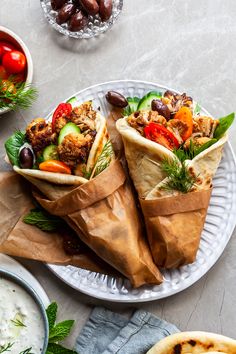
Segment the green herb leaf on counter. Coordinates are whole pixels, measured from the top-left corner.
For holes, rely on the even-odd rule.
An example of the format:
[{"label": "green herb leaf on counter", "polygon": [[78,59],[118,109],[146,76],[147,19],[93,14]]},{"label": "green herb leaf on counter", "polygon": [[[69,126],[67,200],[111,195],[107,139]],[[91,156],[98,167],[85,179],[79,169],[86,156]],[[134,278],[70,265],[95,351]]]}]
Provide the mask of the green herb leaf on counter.
[{"label": "green herb leaf on counter", "polygon": [[14,343],[7,343],[6,345],[2,346],[0,346],[0,354],[2,353],[9,352],[12,347],[13,347]]},{"label": "green herb leaf on counter", "polygon": [[35,208],[37,209],[32,209],[23,219],[23,221],[27,224],[33,225],[37,227],[43,231],[51,232],[55,231],[59,229],[65,225],[65,222],[59,217],[50,214],[45,211]]},{"label": "green herb leaf on counter", "polygon": [[112,144],[110,140],[108,140],[104,146],[101,153],[98,158],[92,173],[90,177],[91,178],[98,175],[99,174],[108,167],[112,159],[114,152],[113,154],[113,149]]},{"label": "green herb leaf on counter", "polygon": [[162,169],[166,174],[168,178],[168,179],[162,187],[163,190],[176,190],[185,193],[189,192],[194,185],[196,181],[196,177],[192,176],[187,168],[185,164],[185,162],[181,162],[181,164],[176,160],[169,161],[167,159],[162,162]]},{"label": "green herb leaf on counter", "polygon": [[20,352],[19,354],[34,354],[32,351],[31,353],[32,347],[26,349],[25,350]]},{"label": "green herb leaf on counter", "polygon": [[49,343],[52,343],[64,340],[69,334],[74,323],[74,321],[72,320],[68,320],[61,322],[56,325],[50,330],[49,339]]},{"label": "green herb leaf on counter", "polygon": [[11,320],[11,322],[15,325],[13,326],[20,327],[27,327],[23,322],[18,319],[14,319],[16,320]]},{"label": "green herb leaf on counter", "polygon": [[37,90],[24,82],[17,83],[13,76],[8,78],[7,82],[6,84],[6,80],[4,80],[0,79],[0,109],[9,108],[13,110],[15,110],[19,108],[24,109],[26,109],[30,107],[35,99],[37,98]]},{"label": "green herb leaf on counter", "polygon": [[8,139],[5,143],[5,147],[7,155],[12,165],[15,165],[19,167],[19,151],[21,147],[26,141],[25,133],[21,131],[16,131],[13,135],[8,138]]},{"label": "green herb leaf on counter", "polygon": [[56,302],[54,302],[50,304],[46,310],[49,326],[49,330],[50,330],[54,327],[56,319],[57,314],[58,306]]},{"label": "green herb leaf on counter", "polygon": [[58,344],[54,343],[50,343],[48,346],[48,348],[46,354],[79,354],[76,351],[65,348],[62,346]]},{"label": "green herb leaf on counter", "polygon": [[222,137],[232,124],[234,120],[235,116],[235,113],[232,113],[224,117],[220,118],[219,119],[219,124],[216,128],[214,134],[214,138],[218,140],[219,139]]},{"label": "green herb leaf on counter", "polygon": [[50,304],[46,310],[47,315],[49,324],[49,341],[46,354],[78,354],[77,352],[66,348],[57,343],[54,343],[63,340],[69,335],[72,327],[74,323],[74,320],[69,320],[63,321],[55,325],[58,307],[58,306],[56,302],[54,302]]}]

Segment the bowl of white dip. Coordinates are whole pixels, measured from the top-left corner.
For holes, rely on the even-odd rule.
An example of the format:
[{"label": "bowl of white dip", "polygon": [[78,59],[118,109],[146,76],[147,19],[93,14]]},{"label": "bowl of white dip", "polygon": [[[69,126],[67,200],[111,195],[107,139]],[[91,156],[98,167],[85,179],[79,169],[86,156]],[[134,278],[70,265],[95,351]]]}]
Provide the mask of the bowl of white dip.
[{"label": "bowl of white dip", "polygon": [[45,308],[41,300],[33,289],[21,278],[17,275],[7,271],[0,269],[0,352],[5,349],[10,354],[28,353],[33,354],[45,354],[46,352],[48,342],[49,330],[48,322]]}]

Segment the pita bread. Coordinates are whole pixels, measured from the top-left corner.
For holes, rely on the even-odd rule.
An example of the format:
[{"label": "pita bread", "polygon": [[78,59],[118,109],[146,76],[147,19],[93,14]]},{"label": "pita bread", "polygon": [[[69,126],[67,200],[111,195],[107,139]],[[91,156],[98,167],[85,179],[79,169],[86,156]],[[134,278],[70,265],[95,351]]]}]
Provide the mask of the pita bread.
[{"label": "pita bread", "polygon": [[[53,183],[61,185],[80,185],[89,181],[83,177],[72,175],[43,171],[31,169],[22,169],[16,166],[13,166],[14,171],[25,177],[31,177],[47,181]],[[95,120],[96,129],[97,133],[95,139],[91,148],[89,154],[86,167],[86,171],[92,170],[96,163],[97,159],[101,152],[104,146],[107,142],[109,140],[109,136],[107,130],[106,119],[98,112],[97,112]]]},{"label": "pita bread", "polygon": [[202,354],[206,353],[211,354],[215,353],[228,354],[236,354],[236,340],[220,335],[212,333],[196,331],[194,332],[187,332],[177,333],[169,336],[165,338],[152,347],[146,354]]}]

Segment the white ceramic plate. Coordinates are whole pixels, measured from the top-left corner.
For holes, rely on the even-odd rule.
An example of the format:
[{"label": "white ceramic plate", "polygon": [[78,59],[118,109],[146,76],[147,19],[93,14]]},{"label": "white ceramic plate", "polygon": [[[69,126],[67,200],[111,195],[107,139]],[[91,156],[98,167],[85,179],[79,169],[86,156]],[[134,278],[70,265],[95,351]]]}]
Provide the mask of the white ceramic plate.
[{"label": "white ceramic plate", "polygon": [[[128,281],[70,266],[47,265],[59,278],[72,287],[84,293],[100,299],[108,300],[118,302],[141,302],[164,298],[179,292],[193,284],[203,276],[215,263],[223,252],[230,238],[236,223],[236,166],[235,157],[230,144],[225,145],[223,157],[213,182],[213,190],[204,228],[196,261],[190,265],[184,266],[176,270],[163,270],[164,280],[163,284],[156,286],[144,286],[138,289],[133,289]],[[168,89],[157,84],[139,81],[127,80],[109,82],[90,87],[77,93],[76,96],[79,102],[83,102],[92,99],[95,105],[100,106],[102,113],[106,116],[108,115],[109,107],[104,97],[107,91],[112,90],[118,91],[126,96],[137,96],[141,97],[149,91],[153,90],[164,91]],[[203,108],[204,113],[210,115]]]},{"label": "white ceramic plate", "polygon": [[45,307],[47,307],[50,303],[49,299],[47,295],[42,287],[35,277],[25,268],[18,262],[14,259],[6,255],[2,254],[0,254],[0,269],[6,270],[11,272],[17,275],[26,281],[35,291],[41,299]]}]

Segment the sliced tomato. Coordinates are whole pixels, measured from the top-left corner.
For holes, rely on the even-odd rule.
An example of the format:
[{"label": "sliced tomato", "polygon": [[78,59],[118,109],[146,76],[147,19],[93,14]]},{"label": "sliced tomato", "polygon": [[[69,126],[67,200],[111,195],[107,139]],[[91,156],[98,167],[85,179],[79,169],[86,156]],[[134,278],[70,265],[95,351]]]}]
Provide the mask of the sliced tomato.
[{"label": "sliced tomato", "polygon": [[63,116],[70,116],[70,115],[72,111],[72,105],[69,103],[60,103],[56,109],[53,114],[52,121],[52,128],[54,132],[55,121],[59,118]]},{"label": "sliced tomato", "polygon": [[163,126],[157,123],[152,122],[144,128],[144,133],[146,138],[155,142],[171,150],[176,149],[179,147],[179,143],[176,137],[167,129]]},{"label": "sliced tomato", "polygon": [[181,107],[179,111],[175,114],[174,119],[176,119],[180,120],[186,124],[187,128],[186,130],[181,136],[184,141],[188,139],[192,134],[193,130],[193,122],[192,113],[189,108],[185,107]]},{"label": "sliced tomato", "polygon": [[71,174],[71,169],[64,163],[60,161],[56,160],[48,160],[39,164],[39,169],[43,171],[58,173],[67,174]]}]

